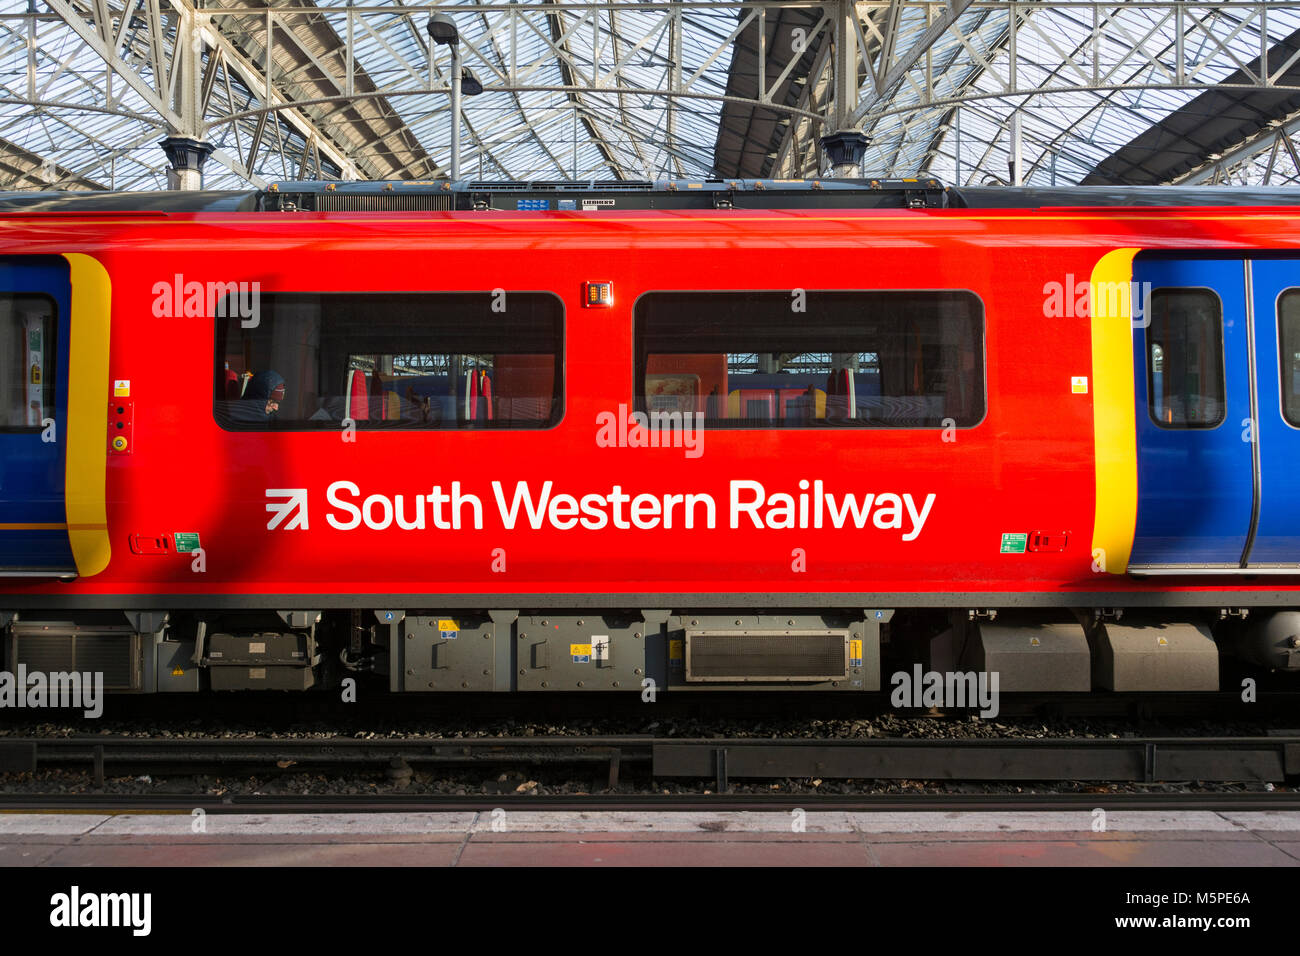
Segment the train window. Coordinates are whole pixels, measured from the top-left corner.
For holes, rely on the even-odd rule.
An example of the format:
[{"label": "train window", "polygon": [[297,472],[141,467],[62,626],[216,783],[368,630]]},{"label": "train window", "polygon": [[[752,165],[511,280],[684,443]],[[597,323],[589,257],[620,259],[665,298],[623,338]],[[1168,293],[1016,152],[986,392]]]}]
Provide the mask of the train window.
[{"label": "train window", "polygon": [[47,295],[2,293],[0,297],[0,432],[41,430],[43,421],[55,418],[55,303]]},{"label": "train window", "polygon": [[546,293],[511,292],[507,294],[475,293],[269,293],[260,295],[255,323],[244,317],[248,309],[219,309],[216,334],[214,414],[220,426],[233,430],[300,430],[341,428],[351,423],[360,429],[544,428],[557,423],[561,415],[562,307],[557,297]]},{"label": "train window", "polygon": [[1300,290],[1287,290],[1278,299],[1279,340],[1281,353],[1281,389],[1283,418],[1292,426],[1300,427]]},{"label": "train window", "polygon": [[1149,413],[1158,426],[1171,429],[1216,427],[1225,417],[1222,311],[1218,297],[1208,289],[1159,289],[1152,292],[1150,304],[1151,321],[1147,331]]},{"label": "train window", "polygon": [[635,308],[638,407],[643,413],[700,413],[706,425],[720,427],[778,428],[787,427],[969,427],[985,417],[984,320],[982,301],[972,293],[961,291],[793,292],[699,293],[665,292],[642,295]]}]

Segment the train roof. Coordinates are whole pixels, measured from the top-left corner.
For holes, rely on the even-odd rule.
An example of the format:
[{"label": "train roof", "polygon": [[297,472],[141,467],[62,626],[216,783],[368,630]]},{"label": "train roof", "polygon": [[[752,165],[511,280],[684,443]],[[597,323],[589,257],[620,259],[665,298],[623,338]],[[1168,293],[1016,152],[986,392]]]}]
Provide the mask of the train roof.
[{"label": "train roof", "polygon": [[78,192],[0,192],[0,213],[232,212],[547,211],[750,209],[886,209],[890,208],[990,210],[1077,207],[1231,207],[1300,205],[1300,188],[1135,186],[1005,187],[949,187],[932,178],[910,179],[563,181],[279,182],[259,190],[233,191]]}]

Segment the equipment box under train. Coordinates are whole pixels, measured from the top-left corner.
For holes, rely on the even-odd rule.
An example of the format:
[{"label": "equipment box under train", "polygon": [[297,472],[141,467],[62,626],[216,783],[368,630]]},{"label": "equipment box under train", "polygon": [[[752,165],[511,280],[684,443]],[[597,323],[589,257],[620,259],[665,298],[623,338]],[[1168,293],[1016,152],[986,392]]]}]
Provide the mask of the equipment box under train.
[{"label": "equipment box under train", "polygon": [[209,671],[212,690],[304,690],[314,686],[316,674],[312,666],[320,661],[315,652],[315,640],[310,634],[269,632],[247,635],[217,633],[208,637],[205,661]]}]

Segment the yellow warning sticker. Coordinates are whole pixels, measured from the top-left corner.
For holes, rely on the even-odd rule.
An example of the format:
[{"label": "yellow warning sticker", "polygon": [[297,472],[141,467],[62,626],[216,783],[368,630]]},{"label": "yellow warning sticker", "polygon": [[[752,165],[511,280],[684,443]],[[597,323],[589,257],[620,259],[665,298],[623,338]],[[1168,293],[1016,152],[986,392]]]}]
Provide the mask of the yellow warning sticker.
[{"label": "yellow warning sticker", "polygon": [[1166,637],[1160,636],[1157,640],[1159,646],[1168,646],[1169,643]]},{"label": "yellow warning sticker", "polygon": [[1088,380],[1087,376],[1075,376],[1071,378],[1071,390],[1073,394],[1087,394],[1088,390]]},{"label": "yellow warning sticker", "polygon": [[684,658],[684,640],[680,639],[671,639],[669,642],[669,657],[673,660],[680,660]]},{"label": "yellow warning sticker", "polygon": [[1041,640],[1037,637],[1031,637],[1030,644],[1031,646],[1036,647],[1041,646]]},{"label": "yellow warning sticker", "polygon": [[588,644],[570,643],[570,652],[571,656],[590,656],[592,644]]},{"label": "yellow warning sticker", "polygon": [[130,380],[114,380],[114,397],[130,397],[131,391],[131,385]]},{"label": "yellow warning sticker", "polygon": [[438,622],[439,632],[455,631],[459,631],[460,629],[456,621],[451,619],[440,619]]},{"label": "yellow warning sticker", "polygon": [[849,655],[850,657],[849,666],[855,668],[863,666],[862,655],[863,640],[859,639],[851,639],[849,642]]},{"label": "yellow warning sticker", "polygon": [[183,668],[179,667],[174,667],[172,671],[172,676],[183,676],[185,672]]}]

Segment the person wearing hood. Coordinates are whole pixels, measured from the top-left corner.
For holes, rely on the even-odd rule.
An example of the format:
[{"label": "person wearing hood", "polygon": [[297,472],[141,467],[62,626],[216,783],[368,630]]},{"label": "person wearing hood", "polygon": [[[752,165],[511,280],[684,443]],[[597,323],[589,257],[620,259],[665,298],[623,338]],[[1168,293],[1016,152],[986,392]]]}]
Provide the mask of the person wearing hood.
[{"label": "person wearing hood", "polygon": [[233,423],[244,424],[267,425],[278,420],[277,416],[281,402],[285,400],[286,388],[285,378],[275,371],[267,370],[254,374],[241,399],[230,403],[229,417]]}]

